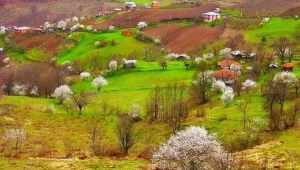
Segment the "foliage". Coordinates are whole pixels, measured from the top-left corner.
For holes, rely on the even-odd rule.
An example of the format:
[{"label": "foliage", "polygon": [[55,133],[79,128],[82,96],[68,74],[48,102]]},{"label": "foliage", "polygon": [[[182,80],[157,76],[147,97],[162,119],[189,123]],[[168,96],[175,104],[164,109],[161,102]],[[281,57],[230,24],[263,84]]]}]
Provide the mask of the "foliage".
[{"label": "foliage", "polygon": [[140,30],[143,29],[148,26],[146,22],[144,21],[140,21],[137,26],[138,26],[138,27]]},{"label": "foliage", "polygon": [[256,85],[257,84],[254,80],[249,79],[245,80],[242,84],[242,89],[247,91],[247,92],[251,89],[253,89]]},{"label": "foliage", "polygon": [[65,30],[66,26],[66,22],[65,22],[61,20],[61,21],[58,22],[57,27],[58,28],[63,29],[61,30]]},{"label": "foliage", "polygon": [[12,88],[12,92],[13,94],[23,96],[27,94],[27,91],[28,87],[24,84],[22,84],[14,83],[14,86]]},{"label": "foliage", "polygon": [[116,70],[117,70],[118,66],[117,61],[113,60],[111,61],[110,61],[109,65],[109,69],[113,71]]},{"label": "foliage", "polygon": [[226,88],[226,89],[223,93],[221,97],[221,98],[223,101],[225,105],[225,107],[228,107],[229,106],[229,102],[233,100],[234,96],[233,89],[231,88]]}]

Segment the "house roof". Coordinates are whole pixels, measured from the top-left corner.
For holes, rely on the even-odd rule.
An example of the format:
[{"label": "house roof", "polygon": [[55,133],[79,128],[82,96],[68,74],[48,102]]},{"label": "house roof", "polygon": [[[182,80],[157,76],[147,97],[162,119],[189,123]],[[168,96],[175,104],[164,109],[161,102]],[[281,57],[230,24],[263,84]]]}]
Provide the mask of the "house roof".
[{"label": "house roof", "polygon": [[137,60],[131,60],[123,59],[124,64],[131,64],[132,63],[133,64],[137,62]]},{"label": "house roof", "polygon": [[158,4],[158,2],[156,1],[152,1],[152,4]]},{"label": "house roof", "polygon": [[125,6],[136,7],[136,4],[133,2],[125,2]]},{"label": "house roof", "polygon": [[280,65],[285,68],[291,68],[295,66],[291,63],[287,63]]},{"label": "house roof", "polygon": [[219,65],[221,67],[227,67],[231,65],[236,65],[241,66],[241,64],[232,60],[227,60],[229,59],[225,60],[222,61],[218,62],[217,61],[217,65]]},{"label": "house roof", "polygon": [[212,74],[212,77],[221,78],[232,79],[236,79],[238,77],[238,73],[237,72],[226,69],[222,69],[222,70],[217,71]]},{"label": "house roof", "polygon": [[236,56],[237,55],[243,55],[242,51],[238,50],[234,50],[236,51],[232,51],[231,54]]},{"label": "house roof", "polygon": [[13,29],[18,30],[28,30],[30,28],[26,27],[16,27]]},{"label": "house roof", "polygon": [[202,13],[205,15],[220,15],[220,14],[210,11],[211,12]]}]

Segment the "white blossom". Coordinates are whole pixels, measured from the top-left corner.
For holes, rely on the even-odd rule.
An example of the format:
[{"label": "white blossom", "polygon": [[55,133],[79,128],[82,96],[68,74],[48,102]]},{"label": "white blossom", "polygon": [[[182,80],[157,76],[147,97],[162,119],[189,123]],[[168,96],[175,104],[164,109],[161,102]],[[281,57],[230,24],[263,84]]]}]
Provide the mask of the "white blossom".
[{"label": "white blossom", "polygon": [[223,101],[226,107],[228,106],[230,101],[232,101],[234,97],[234,93],[232,88],[231,87],[227,87],[225,91],[223,93],[221,97],[221,98]]},{"label": "white blossom", "polygon": [[84,80],[88,78],[89,76],[90,78],[90,73],[88,72],[83,72],[81,73],[80,74],[80,79]]},{"label": "white blossom", "polygon": [[221,50],[220,49],[219,55],[223,58],[227,58],[231,56],[231,48],[225,48]]},{"label": "white blossom", "polygon": [[117,63],[117,61],[113,60],[111,61],[110,61],[109,65],[109,69],[112,70],[116,70],[118,66]]},{"label": "white blossom", "polygon": [[4,139],[8,140],[12,140],[21,141],[26,139],[26,131],[23,129],[9,129],[11,130],[6,130],[5,133]]},{"label": "white blossom", "polygon": [[45,29],[46,27],[47,29],[52,27],[52,24],[48,23],[50,22],[45,22],[44,25]]},{"label": "white blossom", "polygon": [[75,68],[73,66],[69,65],[68,67],[67,65],[67,69],[71,72],[75,71]]},{"label": "white blossom", "polygon": [[257,83],[253,80],[249,79],[246,80],[246,81],[242,83],[242,89],[247,91],[254,88],[255,87]]},{"label": "white blossom", "polygon": [[226,85],[224,82],[225,81],[217,80],[215,81],[213,81],[211,88],[213,91],[220,92],[218,91],[224,92],[225,91],[227,86]]},{"label": "white blossom", "polygon": [[36,86],[34,86],[31,90],[30,94],[34,96],[38,96],[39,95],[38,91],[38,87]]},{"label": "white blossom", "polygon": [[82,25],[81,23],[78,27],[81,29],[85,28],[84,27],[83,23]]},{"label": "white blossom", "polygon": [[6,30],[5,32],[5,28],[1,28],[0,31],[0,35],[1,35],[5,34]]},{"label": "white blossom", "polygon": [[66,100],[70,98],[73,94],[73,93],[69,86],[67,85],[62,85],[58,87],[57,87],[52,95],[54,98],[58,99],[61,104]]},{"label": "white blossom", "polygon": [[138,23],[138,27],[139,29],[143,29],[143,28],[147,27],[147,23],[144,21],[142,21]]},{"label": "white blossom", "polygon": [[63,31],[66,27],[66,22],[65,22],[61,20],[61,21],[58,22],[57,28],[63,29]]},{"label": "white blossom", "polygon": [[67,24],[67,22],[71,22],[71,19],[67,18],[65,21]]},{"label": "white blossom", "polygon": [[92,26],[90,25],[85,28],[89,31],[93,30]]},{"label": "white blossom", "polygon": [[131,103],[128,113],[128,115],[134,119],[138,119],[139,118],[142,111],[142,107],[139,105],[135,103],[133,103],[132,105]]},{"label": "white blossom", "polygon": [[221,143],[217,139],[216,134],[208,134],[204,127],[191,126],[184,130],[178,132],[174,135],[172,135],[170,139],[166,142],[160,143],[159,149],[153,153],[152,161],[158,165],[162,169],[168,168],[169,169],[196,169],[195,167],[202,169],[213,169],[213,165],[218,156],[223,152],[222,150]]},{"label": "white blossom", "polygon": [[97,46],[101,43],[98,41],[96,41],[95,44]]},{"label": "white blossom", "polygon": [[108,29],[111,31],[115,29],[115,27],[111,25],[110,25]]},{"label": "white blossom", "polygon": [[295,74],[291,72],[289,72],[283,71],[285,72],[278,73],[274,76],[273,81],[277,83],[284,83],[290,86],[293,86],[297,84],[298,82],[298,80]]},{"label": "white blossom", "polygon": [[74,16],[72,19],[72,22],[78,22],[79,18],[78,20],[78,17]]},{"label": "white blossom", "polygon": [[161,44],[161,41],[158,39],[154,39],[154,43],[157,44]]},{"label": "white blossom", "polygon": [[26,95],[28,87],[24,84],[21,84],[15,83],[13,87],[12,88],[12,92],[13,94],[22,96]]},{"label": "white blossom", "polygon": [[10,62],[10,58],[9,57],[5,57],[7,58],[3,59],[3,61],[6,65],[7,64]]},{"label": "white blossom", "polygon": [[173,60],[177,58],[178,56],[179,55],[174,53],[170,53],[166,55],[168,56],[164,57],[168,60]]},{"label": "white blossom", "polygon": [[200,61],[204,60],[200,57],[197,57],[194,59],[197,64],[201,63],[200,62]]},{"label": "white blossom", "polygon": [[86,18],[85,17],[81,17],[80,20],[85,20]]},{"label": "white blossom", "polygon": [[102,86],[106,86],[108,83],[106,79],[102,76],[97,76],[99,77],[94,78],[91,84],[93,86],[91,87],[97,88],[97,89],[99,92]]},{"label": "white blossom", "polygon": [[208,54],[203,54],[203,58],[207,60],[209,60],[213,58],[214,56],[214,54],[210,53],[206,53]]},{"label": "white blossom", "polygon": [[97,32],[97,29],[94,29],[93,32]]}]

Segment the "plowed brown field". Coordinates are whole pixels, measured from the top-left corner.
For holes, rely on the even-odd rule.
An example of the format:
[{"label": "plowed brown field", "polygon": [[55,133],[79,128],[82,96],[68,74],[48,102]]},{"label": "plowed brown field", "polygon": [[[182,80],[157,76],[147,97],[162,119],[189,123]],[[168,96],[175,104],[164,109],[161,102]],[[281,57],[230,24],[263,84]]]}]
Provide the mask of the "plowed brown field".
[{"label": "plowed brown field", "polygon": [[217,30],[213,28],[197,25],[183,27],[178,24],[167,24],[169,25],[164,25],[154,28],[148,28],[144,31],[146,35],[151,37],[155,39],[156,38],[160,39],[164,47],[173,52],[180,53],[184,53],[189,48],[195,48],[199,47],[203,44],[207,44],[211,43],[216,39],[217,35]]},{"label": "plowed brown field", "polygon": [[216,4],[208,4],[199,7],[193,8],[168,9],[150,9],[138,10],[130,12],[125,13],[121,15],[116,16],[100,24],[95,24],[94,23],[93,28],[100,29],[108,29],[109,26],[112,25],[120,27],[120,28],[135,27],[137,26],[138,22],[143,21],[144,21],[149,24],[166,20],[179,19],[188,19],[202,16],[202,13],[207,12],[213,10],[217,7],[220,7]]},{"label": "plowed brown field", "polygon": [[18,45],[26,49],[31,49],[35,47],[39,46],[43,44],[47,50],[47,51],[52,52],[53,52],[64,39],[63,37],[56,37],[56,35],[54,34],[45,34],[33,36],[30,34],[23,34],[25,35],[20,35],[14,36],[14,37],[13,41]]}]

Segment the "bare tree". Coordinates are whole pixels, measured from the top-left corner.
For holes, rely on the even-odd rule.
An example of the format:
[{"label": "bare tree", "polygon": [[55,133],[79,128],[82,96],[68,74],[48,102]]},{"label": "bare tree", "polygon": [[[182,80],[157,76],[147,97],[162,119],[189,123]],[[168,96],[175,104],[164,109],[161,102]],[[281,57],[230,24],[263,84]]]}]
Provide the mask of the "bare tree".
[{"label": "bare tree", "polygon": [[128,150],[138,141],[139,137],[139,132],[136,131],[133,120],[132,119],[129,115],[126,114],[121,116],[119,122],[117,123],[116,132],[119,141],[124,150],[124,153],[127,157],[128,153]]},{"label": "bare tree", "polygon": [[76,93],[74,91],[74,94],[72,96],[73,101],[77,106],[79,109],[79,115],[83,114],[82,113],[82,111],[83,107],[87,105],[88,103],[88,95],[82,88],[80,91]]},{"label": "bare tree", "polygon": [[273,45],[273,49],[275,53],[279,56],[281,60],[281,64],[285,63],[284,62],[285,57],[286,53],[286,50],[288,50],[290,46],[291,42],[290,41],[287,37],[283,36],[280,37],[274,41]]}]

